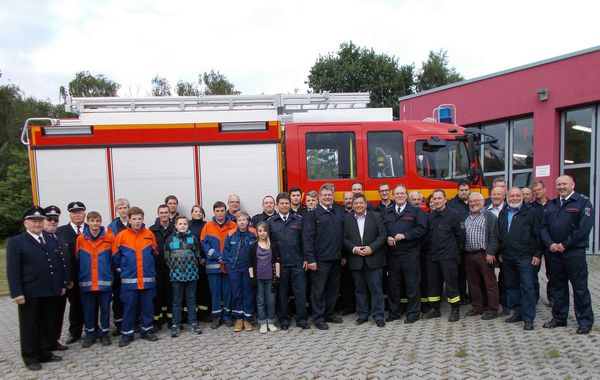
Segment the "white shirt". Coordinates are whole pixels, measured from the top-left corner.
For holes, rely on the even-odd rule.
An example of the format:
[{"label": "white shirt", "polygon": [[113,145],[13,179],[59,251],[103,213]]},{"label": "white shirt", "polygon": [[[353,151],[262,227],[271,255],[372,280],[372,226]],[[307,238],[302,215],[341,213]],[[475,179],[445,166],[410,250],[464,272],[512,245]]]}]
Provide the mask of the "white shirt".
[{"label": "white shirt", "polygon": [[72,222],[70,222],[71,227],[72,227],[75,232],[75,233],[82,233],[83,231],[84,226],[83,224],[78,227],[80,228],[79,232],[78,232],[78,228],[77,225]]},{"label": "white shirt", "polygon": [[567,201],[574,193],[574,191],[572,191],[569,195],[563,198],[562,197],[563,203]]},{"label": "white shirt", "polygon": [[497,217],[498,217],[505,204],[504,201],[500,206],[496,208],[493,203],[489,205],[487,209],[491,212]]},{"label": "white shirt", "polygon": [[355,217],[358,225],[359,233],[361,238],[361,242],[362,242],[364,234],[364,229],[366,217],[366,210],[365,213],[362,215],[360,215],[354,214]]},{"label": "white shirt", "polygon": [[284,215],[280,213],[281,214],[279,214],[282,220],[287,221],[287,220],[289,217],[289,213]]},{"label": "white shirt", "polygon": [[396,213],[401,213],[404,209],[406,205],[406,203],[400,206],[396,205]]},{"label": "white shirt", "polygon": [[38,235],[34,234],[28,230],[27,231],[30,235],[31,236],[38,242],[40,242],[40,238],[42,238],[42,240],[44,243],[45,245],[45,240],[42,235],[43,234]]}]

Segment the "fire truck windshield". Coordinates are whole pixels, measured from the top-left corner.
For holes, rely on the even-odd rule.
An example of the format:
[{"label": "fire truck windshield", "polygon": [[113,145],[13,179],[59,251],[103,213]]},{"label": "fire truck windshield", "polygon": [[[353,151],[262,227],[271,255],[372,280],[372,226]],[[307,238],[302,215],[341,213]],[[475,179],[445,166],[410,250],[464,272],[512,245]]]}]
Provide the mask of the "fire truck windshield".
[{"label": "fire truck windshield", "polygon": [[466,145],[463,141],[436,139],[438,140],[418,140],[416,143],[416,154],[417,172],[419,176],[432,179],[436,179],[450,181],[458,181],[467,179],[469,172],[469,162]]}]

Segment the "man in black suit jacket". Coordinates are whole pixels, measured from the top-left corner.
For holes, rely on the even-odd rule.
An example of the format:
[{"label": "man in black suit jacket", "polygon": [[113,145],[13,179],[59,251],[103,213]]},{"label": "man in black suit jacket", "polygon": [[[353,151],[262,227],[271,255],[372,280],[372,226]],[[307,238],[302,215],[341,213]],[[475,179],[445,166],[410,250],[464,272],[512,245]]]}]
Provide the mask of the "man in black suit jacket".
[{"label": "man in black suit jacket", "polygon": [[[393,191],[394,205],[385,209],[382,214],[387,232],[387,243],[390,247],[388,258],[388,299],[390,311],[387,321],[393,321],[399,319],[402,313],[406,313],[405,323],[413,323],[420,319],[420,285],[421,281],[420,262],[420,245],[426,230],[426,217],[421,209],[408,204],[408,193],[405,185],[397,185]],[[406,303],[401,302],[406,297]]]},{"label": "man in black suit jacket", "polygon": [[26,231],[10,239],[7,248],[7,274],[11,298],[18,306],[21,352],[23,360],[27,368],[31,370],[41,370],[41,362],[60,361],[62,357],[51,354],[56,342],[56,329],[60,296],[65,293],[67,269],[63,264],[58,243],[48,233],[44,232],[45,214],[41,207],[36,206],[26,211],[22,218]]},{"label": "man in black suit jacket", "polygon": [[[355,286],[356,310],[358,317],[356,324],[362,324],[367,321],[370,313],[378,327],[384,327],[384,299],[382,285],[383,268],[386,264],[385,252],[386,230],[381,215],[376,212],[367,212],[367,201],[363,193],[358,193],[353,196],[353,212],[345,215],[343,231],[343,244],[348,256],[348,266],[351,271]],[[371,309],[369,314],[369,295],[370,293]]]},{"label": "man in black suit jacket", "polygon": [[82,233],[85,226],[85,213],[86,207],[82,202],[76,201],[68,204],[68,208],[70,220],[68,224],[61,226],[57,229],[57,234],[59,238],[65,241],[68,247],[69,257],[71,264],[70,283],[67,290],[67,297],[70,303],[69,316],[69,337],[66,343],[71,344],[76,342],[81,339],[84,321],[83,316],[83,309],[80,296],[80,291],[78,283],[78,267],[75,256],[76,242],[78,235]]},{"label": "man in black suit jacket", "polygon": [[340,286],[342,238],[342,225],[343,221],[342,214],[334,208],[334,187],[330,184],[324,184],[320,186],[319,197],[319,203],[313,211],[307,213],[302,226],[302,246],[308,270],[312,271],[311,278],[311,299],[314,325],[321,330],[329,329],[327,322],[336,323],[342,323],[343,319],[333,313]]}]

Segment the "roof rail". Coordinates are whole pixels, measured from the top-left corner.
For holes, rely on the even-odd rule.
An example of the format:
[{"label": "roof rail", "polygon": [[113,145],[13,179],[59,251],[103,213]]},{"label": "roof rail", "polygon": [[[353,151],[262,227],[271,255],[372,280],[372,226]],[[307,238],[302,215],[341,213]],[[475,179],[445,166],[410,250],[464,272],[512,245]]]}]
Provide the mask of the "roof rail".
[{"label": "roof rail", "polygon": [[152,97],[132,98],[110,97],[96,97],[78,98],[66,97],[65,111],[80,115],[84,113],[121,112],[167,112],[225,110],[262,110],[277,109],[278,114],[287,114],[297,112],[305,112],[309,110],[324,109],[366,108],[370,100],[370,95],[367,91],[362,93],[336,93],[302,94],[248,95],[203,95],[195,97]]}]

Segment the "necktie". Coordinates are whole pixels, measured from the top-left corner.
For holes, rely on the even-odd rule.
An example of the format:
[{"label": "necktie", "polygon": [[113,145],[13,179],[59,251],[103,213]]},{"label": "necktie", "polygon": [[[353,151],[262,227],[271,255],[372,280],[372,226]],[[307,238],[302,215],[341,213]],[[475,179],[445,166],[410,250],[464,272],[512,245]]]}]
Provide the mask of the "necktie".
[{"label": "necktie", "polygon": [[283,216],[283,218],[284,224],[287,220],[287,216]]},{"label": "necktie", "polygon": [[81,226],[78,225],[77,228],[77,235],[81,234]]},{"label": "necktie", "polygon": [[560,200],[560,204],[562,207],[563,203],[564,205],[565,199],[561,197]]},{"label": "necktie", "polygon": [[43,237],[41,235],[38,237],[38,241],[39,241],[41,245],[45,247],[45,243]]}]

